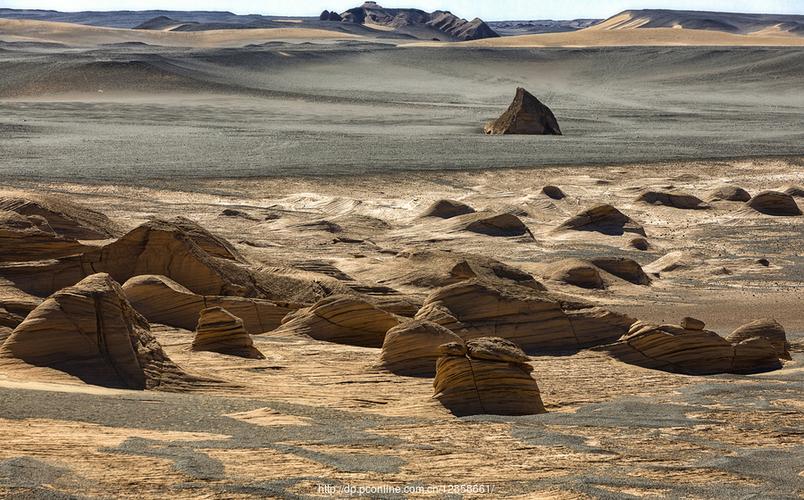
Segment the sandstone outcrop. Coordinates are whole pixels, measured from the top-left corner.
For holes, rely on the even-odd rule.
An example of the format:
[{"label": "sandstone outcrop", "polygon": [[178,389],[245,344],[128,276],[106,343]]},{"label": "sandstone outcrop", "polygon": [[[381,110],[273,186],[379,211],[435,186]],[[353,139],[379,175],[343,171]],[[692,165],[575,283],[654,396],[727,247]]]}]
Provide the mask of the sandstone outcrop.
[{"label": "sandstone outcrop", "polygon": [[593,207],[583,211],[563,222],[557,229],[560,230],[593,231],[608,235],[621,235],[627,232],[645,236],[644,228],[633,220],[611,205],[605,204]]},{"label": "sandstone outcrop", "polygon": [[763,191],[754,196],[747,202],[747,206],[758,212],[768,215],[777,216],[795,216],[802,215],[802,212],[798,206],[794,198],[789,194],[776,191]]},{"label": "sandstone outcrop", "polygon": [[334,295],[321,300],[312,306],[292,313],[285,317],[281,326],[268,334],[272,336],[301,335],[318,340],[364,347],[382,347],[386,332],[400,323],[400,319],[396,316],[378,308],[372,304],[355,296],[343,295]]},{"label": "sandstone outcrop", "polygon": [[434,383],[434,398],[457,416],[484,414],[511,415],[524,415],[545,413],[537,382],[532,375],[532,367],[527,363],[528,358],[522,350],[513,343],[504,339],[487,337],[470,340],[465,343],[453,343],[442,346],[442,357],[438,358]]},{"label": "sandstone outcrop", "polygon": [[688,325],[696,328],[673,325],[655,325],[637,321],[618,342],[597,348],[607,352],[614,358],[627,363],[647,368],[692,375],[704,375],[722,373],[753,373],[773,370],[782,367],[779,357],[772,344],[763,338],[753,337],[737,342],[731,342],[711,331],[697,328],[698,324]]},{"label": "sandstone outcrop", "polygon": [[73,239],[56,234],[45,221],[37,216],[27,217],[16,212],[8,211],[0,211],[0,262],[14,262],[57,258],[84,252],[91,248]]},{"label": "sandstone outcrop", "polygon": [[681,209],[702,209],[711,208],[698,197],[686,193],[674,192],[648,191],[641,194],[636,201],[653,205],[658,205],[671,207]]},{"label": "sandstone outcrop", "polygon": [[514,342],[528,352],[564,350],[594,345],[617,339],[625,333],[634,320],[625,316],[580,302],[571,302],[559,300],[546,292],[500,282],[491,283],[475,279],[458,283],[436,290],[428,296],[416,317],[438,323],[466,339],[488,336],[498,336]]},{"label": "sandstone outcrop", "polygon": [[709,193],[708,198],[711,201],[726,201],[745,202],[750,200],[751,196],[746,190],[740,187],[726,184],[717,187]]},{"label": "sandstone outcrop", "polygon": [[533,239],[533,235],[526,225],[515,215],[508,213],[497,214],[481,213],[467,215],[460,217],[459,225],[463,230],[485,235],[499,237],[507,237],[527,235]]},{"label": "sandstone outcrop", "polygon": [[599,268],[617,277],[638,285],[649,285],[651,281],[650,277],[645,273],[641,265],[632,259],[621,257],[599,257],[591,259],[590,262]]},{"label": "sandstone outcrop", "polygon": [[93,274],[74,286],[66,288],[52,295],[29,314],[0,347],[0,370],[23,370],[39,367],[51,368],[78,378],[89,384],[132,389],[177,388],[192,383],[195,379],[185,373],[169,359],[151,333],[148,322],[131,307],[118,284],[107,274]]},{"label": "sandstone outcrop", "polygon": [[422,217],[435,217],[445,219],[468,214],[475,213],[475,209],[468,205],[459,201],[446,199],[442,199],[436,201],[431,205],[422,213]]},{"label": "sandstone outcrop", "polygon": [[21,196],[12,196],[0,197],[0,211],[11,211],[27,217],[39,217],[46,221],[46,226],[54,233],[67,239],[80,240],[101,240],[115,237],[120,232],[119,227],[103,214],[84,206],[77,204],[57,195],[42,195],[26,194]]},{"label": "sandstone outcrop", "polygon": [[279,304],[263,299],[214,295],[198,295],[176,282],[164,276],[148,275],[140,275],[129,279],[122,287],[128,299],[135,309],[150,322],[168,325],[192,331],[197,325],[202,308],[221,307],[242,320],[245,330],[250,334],[257,334],[270,331],[278,327],[283,317],[303,306],[294,304]]},{"label": "sandstone outcrop", "polygon": [[741,326],[725,338],[730,342],[736,344],[750,339],[759,338],[766,340],[772,345],[780,358],[789,360],[791,358],[789,350],[789,345],[784,328],[777,322],[770,318],[763,318]]},{"label": "sandstone outcrop", "polygon": [[605,288],[605,284],[596,266],[589,262],[584,260],[571,258],[552,263],[547,268],[545,272],[545,277],[551,280],[583,288],[592,289],[600,289]]},{"label": "sandstone outcrop", "polygon": [[462,342],[461,338],[447,328],[432,322],[424,320],[411,320],[394,327],[386,332],[381,355],[381,366],[390,371],[399,375],[432,377],[435,373],[437,360],[440,356],[440,345],[455,342]]},{"label": "sandstone outcrop", "polygon": [[201,310],[193,342],[191,347],[192,351],[207,351],[246,358],[255,359],[264,359],[265,357],[259,350],[254,347],[252,338],[244,327],[242,319],[238,318],[222,307],[212,307]]},{"label": "sandstone outcrop", "polygon": [[524,88],[519,87],[516,91],[514,99],[508,109],[497,119],[486,124],[484,132],[491,135],[512,134],[555,135],[562,135],[557,121],[552,111]]}]

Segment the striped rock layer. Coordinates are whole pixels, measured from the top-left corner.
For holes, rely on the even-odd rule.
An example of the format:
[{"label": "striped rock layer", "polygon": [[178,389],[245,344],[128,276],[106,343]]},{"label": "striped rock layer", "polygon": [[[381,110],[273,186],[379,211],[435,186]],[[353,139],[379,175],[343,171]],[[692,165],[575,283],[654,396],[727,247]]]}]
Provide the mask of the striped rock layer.
[{"label": "striped rock layer", "polygon": [[333,295],[319,301],[311,307],[299,310],[284,317],[282,326],[268,334],[273,336],[296,335],[304,335],[318,340],[365,347],[382,347],[387,331],[400,323],[400,318],[379,308],[370,303],[351,295]]},{"label": "striped rock layer", "polygon": [[253,345],[253,340],[244,327],[242,320],[221,307],[212,307],[201,310],[196,330],[196,334],[191,347],[192,351],[207,351],[253,359],[265,359],[264,355]]},{"label": "striped rock layer", "polygon": [[759,338],[766,340],[773,346],[780,358],[790,360],[789,344],[786,337],[786,333],[782,325],[770,318],[764,318],[742,325],[725,338],[734,345],[750,339]]},{"label": "striped rock layer", "polygon": [[634,319],[588,304],[560,301],[546,292],[502,283],[491,283],[480,280],[468,280],[439,289],[429,295],[416,318],[437,323],[455,332],[464,339],[491,336],[501,337],[517,344],[527,352],[574,349],[599,344],[618,338],[627,332]]},{"label": "striped rock layer", "polygon": [[514,415],[538,414],[545,412],[537,382],[532,375],[532,368],[527,362],[527,356],[517,345],[500,338],[480,338],[461,343],[446,344],[442,349],[442,356],[438,359],[434,384],[434,398],[456,415],[461,416],[481,414]]},{"label": "striped rock layer", "polygon": [[381,366],[390,371],[399,375],[430,377],[434,376],[436,369],[436,362],[441,355],[440,346],[452,342],[462,342],[460,337],[445,327],[426,320],[412,320],[393,327],[386,333],[381,354]]},{"label": "striped rock layer", "polygon": [[76,285],[57,292],[33,310],[0,347],[0,368],[12,370],[26,370],[36,367],[52,368],[78,378],[87,383],[101,386],[132,389],[172,388],[186,385],[198,380],[186,374],[169,359],[151,333],[148,322],[131,307],[118,284],[107,274],[96,274],[86,278]]},{"label": "striped rock layer", "polygon": [[625,233],[632,233],[646,236],[644,228],[632,219],[613,206],[608,204],[603,204],[589,208],[564,221],[556,230],[561,231],[571,230],[576,231],[590,231],[597,232],[608,235],[622,235]]},{"label": "striped rock layer", "polygon": [[128,299],[138,312],[144,316],[148,321],[190,330],[194,329],[198,323],[201,310],[212,307],[222,307],[242,320],[245,330],[250,334],[257,334],[273,330],[281,324],[281,320],[289,313],[302,307],[290,304],[276,304],[267,300],[232,296],[206,295],[195,294],[185,287],[165,276],[142,275],[131,278],[122,287]]},{"label": "striped rock layer", "polygon": [[57,258],[84,252],[91,248],[74,239],[62,236],[55,233],[44,220],[33,217],[27,217],[11,211],[0,211],[0,262],[13,262]]}]

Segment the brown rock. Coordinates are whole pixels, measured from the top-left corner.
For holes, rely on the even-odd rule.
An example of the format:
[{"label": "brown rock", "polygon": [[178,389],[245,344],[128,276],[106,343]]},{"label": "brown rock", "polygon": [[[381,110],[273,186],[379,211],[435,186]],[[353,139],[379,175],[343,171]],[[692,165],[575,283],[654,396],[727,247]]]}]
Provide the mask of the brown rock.
[{"label": "brown rock", "polygon": [[422,217],[435,217],[445,219],[467,214],[474,213],[475,209],[459,201],[446,199],[441,199],[433,203],[422,215]]},{"label": "brown rock", "polygon": [[562,199],[566,197],[566,195],[559,187],[551,185],[547,185],[542,188],[541,192],[550,198],[554,200],[558,200]]},{"label": "brown rock", "polygon": [[43,195],[25,194],[18,197],[0,197],[0,211],[12,211],[24,216],[32,216],[41,217],[46,223],[47,228],[55,234],[68,239],[77,240],[81,239],[92,240],[100,240],[115,237],[120,231],[119,227],[111,221],[105,215],[57,195],[49,194]]},{"label": "brown rock", "polygon": [[591,259],[591,263],[603,270],[617,277],[635,284],[642,285],[649,285],[651,281],[650,277],[646,274],[639,263],[631,259],[620,257],[599,257]]},{"label": "brown rock", "polygon": [[513,102],[505,112],[497,120],[487,123],[484,129],[485,133],[493,135],[508,134],[560,135],[562,134],[557,121],[552,111],[535,97],[523,88],[517,88]]},{"label": "brown rock", "polygon": [[754,196],[747,203],[748,206],[756,211],[767,215],[780,216],[795,216],[802,215],[802,212],[791,195],[785,193],[774,191],[763,191]]},{"label": "brown rock", "polygon": [[704,330],[705,326],[704,322],[698,319],[690,317],[684,317],[681,321],[680,326],[685,329],[690,330]]},{"label": "brown rock", "polygon": [[562,223],[557,230],[593,231],[602,233],[608,235],[621,235],[627,232],[639,234],[645,236],[644,228],[627,216],[611,205],[606,204],[593,207],[583,211]]},{"label": "brown rock", "polygon": [[639,196],[636,201],[654,205],[659,205],[682,209],[704,209],[711,208],[700,199],[692,195],[684,193],[676,192],[647,191]]},{"label": "brown rock", "polygon": [[781,359],[791,359],[789,349],[789,344],[786,337],[786,333],[783,327],[773,319],[769,318],[763,318],[743,325],[732,332],[726,339],[730,342],[734,344],[740,343],[749,339],[760,338],[764,339],[772,345]]},{"label": "brown rock", "polygon": [[454,342],[462,344],[462,339],[446,328],[433,322],[422,320],[412,320],[393,327],[386,333],[382,348],[381,365],[390,371],[399,375],[432,377],[435,373],[436,362],[441,354],[440,349],[442,345]]},{"label": "brown rock", "polygon": [[252,338],[243,326],[243,321],[222,307],[211,307],[201,310],[196,330],[196,334],[191,347],[193,351],[207,351],[253,359],[264,359],[265,357],[259,350],[254,347]]},{"label": "brown rock", "polygon": [[639,238],[634,238],[629,241],[629,246],[638,250],[643,251],[647,251],[650,247],[649,243],[646,238],[637,237]]},{"label": "brown rock", "polygon": [[722,185],[717,187],[708,194],[708,199],[712,201],[722,200],[723,201],[732,201],[745,202],[750,200],[751,196],[746,190],[740,187],[731,185]]},{"label": "brown rock", "polygon": [[461,217],[460,226],[467,231],[491,236],[506,237],[528,235],[532,238],[533,236],[531,232],[525,224],[515,215],[508,213],[498,214],[478,213]]},{"label": "brown rock", "polygon": [[27,217],[11,211],[0,211],[0,262],[14,262],[57,258],[82,253],[91,248],[74,239],[56,234],[47,223],[41,223],[33,217]]},{"label": "brown rock", "polygon": [[797,185],[789,185],[784,188],[782,192],[793,197],[799,198],[804,197],[804,187]]},{"label": "brown rock", "polygon": [[604,289],[605,285],[596,266],[586,261],[578,259],[566,259],[550,264],[545,273],[545,277],[552,280],[584,288],[593,289]]},{"label": "brown rock", "polygon": [[485,338],[467,342],[467,354],[450,354],[457,349],[444,349],[449,353],[438,359],[434,384],[435,398],[455,415],[461,416],[481,414],[516,415],[538,414],[546,411],[542,402],[537,382],[532,375],[532,367],[521,360],[527,360],[527,356],[514,344],[499,338]]},{"label": "brown rock", "polygon": [[57,292],[42,303],[18,326],[0,348],[0,370],[29,370],[33,367],[47,367],[72,375],[89,384],[132,389],[177,388],[198,380],[186,374],[169,359],[151,333],[148,323],[130,306],[118,284],[108,274],[96,274],[86,278],[76,285]]}]

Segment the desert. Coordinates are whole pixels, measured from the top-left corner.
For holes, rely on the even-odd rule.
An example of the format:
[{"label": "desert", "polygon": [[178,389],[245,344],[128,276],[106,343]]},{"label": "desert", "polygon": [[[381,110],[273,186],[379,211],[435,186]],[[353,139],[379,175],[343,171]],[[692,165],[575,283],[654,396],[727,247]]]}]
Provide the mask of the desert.
[{"label": "desert", "polygon": [[804,157],[804,16],[641,10],[557,22],[468,20],[451,13],[367,4],[314,16],[244,15],[212,11],[68,12],[0,8],[0,463],[0,497],[7,498],[747,498],[792,499],[804,494]]}]

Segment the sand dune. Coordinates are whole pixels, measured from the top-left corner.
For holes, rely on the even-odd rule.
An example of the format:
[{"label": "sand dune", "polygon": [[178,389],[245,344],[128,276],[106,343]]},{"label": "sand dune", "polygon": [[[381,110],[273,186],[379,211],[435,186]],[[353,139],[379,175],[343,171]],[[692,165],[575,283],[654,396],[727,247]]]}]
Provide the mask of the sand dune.
[{"label": "sand dune", "polygon": [[622,12],[590,27],[589,30],[620,30],[666,28],[706,30],[726,32],[735,34],[774,33],[784,33],[794,35],[801,35],[804,30],[804,16],[776,14],[758,14],[719,12],[646,9],[644,10],[630,10]]},{"label": "sand dune", "polygon": [[104,44],[135,42],[174,47],[201,47],[210,48],[239,47],[250,44],[256,44],[274,40],[342,40],[361,39],[362,36],[318,29],[292,28],[244,29],[191,32],[156,31],[98,27],[67,23],[41,21],[0,19],[0,40],[8,42],[25,42],[58,43],[70,46],[89,47]]}]

